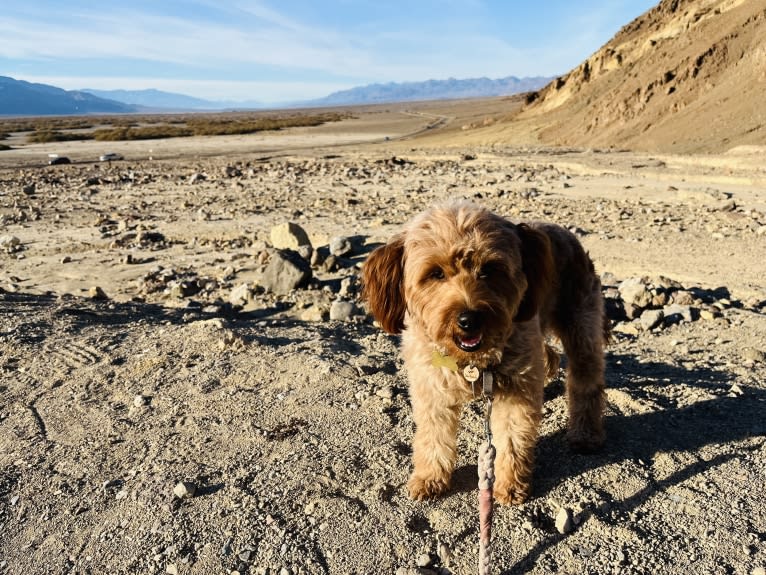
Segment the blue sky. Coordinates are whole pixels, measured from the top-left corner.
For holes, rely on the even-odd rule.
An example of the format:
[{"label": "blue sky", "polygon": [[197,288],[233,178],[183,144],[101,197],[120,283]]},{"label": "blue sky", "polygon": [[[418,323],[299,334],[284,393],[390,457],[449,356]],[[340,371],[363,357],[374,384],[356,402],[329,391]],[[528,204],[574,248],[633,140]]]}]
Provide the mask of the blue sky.
[{"label": "blue sky", "polygon": [[566,73],[605,43],[624,25],[656,4],[657,0],[391,0],[164,0],[91,1],[77,0],[4,0],[0,18],[0,75],[72,89],[160,89],[208,99],[273,103],[321,97],[334,91],[372,83],[454,78],[556,75]]}]

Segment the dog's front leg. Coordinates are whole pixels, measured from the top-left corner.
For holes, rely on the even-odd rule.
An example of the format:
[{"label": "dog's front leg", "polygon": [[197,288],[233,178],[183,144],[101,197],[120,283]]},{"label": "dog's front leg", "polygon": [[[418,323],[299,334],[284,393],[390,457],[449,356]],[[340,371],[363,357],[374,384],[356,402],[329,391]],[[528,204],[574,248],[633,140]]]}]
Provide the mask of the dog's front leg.
[{"label": "dog's front leg", "polygon": [[416,427],[413,444],[413,458],[414,468],[408,483],[409,497],[419,500],[437,497],[448,490],[456,459],[456,438],[460,413],[460,404],[455,402],[448,394],[440,393],[428,384],[412,383],[411,388],[413,415]]},{"label": "dog's front leg", "polygon": [[542,384],[538,389],[531,389],[529,394],[517,395],[497,394],[493,402],[491,425],[493,440],[497,450],[494,492],[495,499],[502,504],[519,504],[525,501],[530,492],[534,463],[534,457],[542,406]]}]

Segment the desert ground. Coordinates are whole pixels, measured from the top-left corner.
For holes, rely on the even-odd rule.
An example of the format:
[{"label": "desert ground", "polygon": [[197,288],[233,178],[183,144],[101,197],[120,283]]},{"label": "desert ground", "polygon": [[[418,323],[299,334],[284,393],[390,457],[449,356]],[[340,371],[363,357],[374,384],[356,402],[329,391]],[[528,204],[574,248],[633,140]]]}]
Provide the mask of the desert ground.
[{"label": "desert ground", "polygon": [[[766,566],[766,147],[742,146],[714,155],[645,154],[615,149],[546,148],[536,143],[533,129],[501,134],[492,124],[513,110],[514,102],[498,99],[484,102],[425,103],[361,109],[344,122],[252,136],[185,138],[141,142],[22,144],[0,153],[0,574],[461,574],[477,572],[478,534],[476,455],[483,433],[480,401],[463,411],[458,465],[449,494],[435,501],[413,502],[406,495],[413,421],[396,337],[382,333],[359,302],[359,275],[365,256],[415,214],[438,201],[466,197],[516,221],[549,220],[574,230],[595,260],[616,334],[607,352],[607,444],[596,455],[573,454],[566,445],[563,370],[548,384],[531,499],[519,506],[495,508],[492,573],[663,574],[693,573],[763,575]],[[296,240],[310,278],[291,285],[274,244]],[[311,242],[281,235],[288,222],[301,227]],[[49,153],[68,155],[72,165],[47,166]],[[97,156],[107,151],[124,154],[125,160],[100,164]]]}]

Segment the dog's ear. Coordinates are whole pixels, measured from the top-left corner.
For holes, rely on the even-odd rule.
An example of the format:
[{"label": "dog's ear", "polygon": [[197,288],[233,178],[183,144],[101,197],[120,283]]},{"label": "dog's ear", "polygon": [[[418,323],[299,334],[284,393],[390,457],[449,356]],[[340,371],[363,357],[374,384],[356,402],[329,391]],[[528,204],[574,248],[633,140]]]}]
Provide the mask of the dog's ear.
[{"label": "dog's ear", "polygon": [[406,308],[403,291],[403,274],[404,236],[400,234],[391,239],[388,243],[375,249],[366,260],[363,268],[362,281],[362,299],[368,302],[370,311],[386,332],[393,334],[401,333],[404,327],[404,319]]},{"label": "dog's ear", "polygon": [[516,230],[521,240],[522,269],[526,277],[528,286],[514,320],[519,321],[526,321],[535,316],[547,293],[551,286],[554,276],[554,264],[552,251],[549,238],[544,232],[535,229],[525,224],[517,224]]}]

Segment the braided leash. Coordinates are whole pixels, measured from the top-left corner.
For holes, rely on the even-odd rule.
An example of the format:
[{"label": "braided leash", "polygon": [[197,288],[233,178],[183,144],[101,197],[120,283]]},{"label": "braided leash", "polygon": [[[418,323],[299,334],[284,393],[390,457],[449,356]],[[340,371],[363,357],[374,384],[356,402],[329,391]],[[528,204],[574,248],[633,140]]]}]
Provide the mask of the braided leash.
[{"label": "braided leash", "polygon": [[491,559],[491,531],[493,512],[493,486],[495,477],[494,466],[496,452],[492,442],[492,436],[490,422],[492,407],[492,374],[484,371],[483,378],[483,395],[486,401],[485,426],[486,441],[480,445],[478,461],[479,491],[478,497],[480,522],[479,571],[479,575],[489,575]]}]

